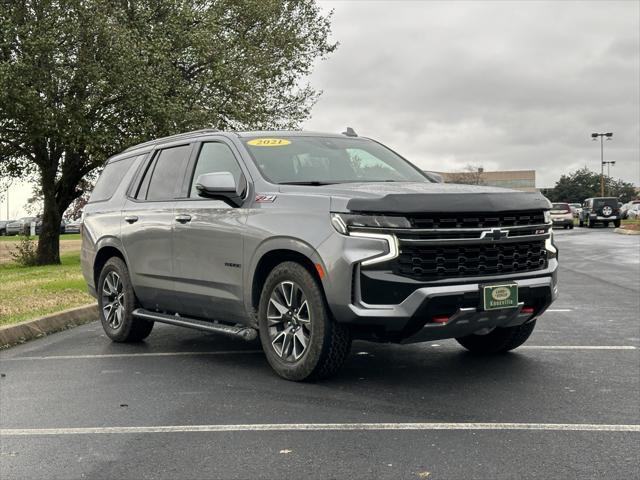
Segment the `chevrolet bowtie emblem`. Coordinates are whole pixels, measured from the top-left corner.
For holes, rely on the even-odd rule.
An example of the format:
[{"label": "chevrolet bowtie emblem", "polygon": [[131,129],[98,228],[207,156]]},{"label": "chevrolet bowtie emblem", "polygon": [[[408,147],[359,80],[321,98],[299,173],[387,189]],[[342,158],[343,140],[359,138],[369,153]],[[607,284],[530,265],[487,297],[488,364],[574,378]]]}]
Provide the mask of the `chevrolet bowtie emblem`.
[{"label": "chevrolet bowtie emblem", "polygon": [[502,230],[498,228],[494,228],[494,229],[483,231],[481,234],[480,239],[490,238],[495,241],[498,241],[504,238],[507,238],[509,233],[508,230]]}]

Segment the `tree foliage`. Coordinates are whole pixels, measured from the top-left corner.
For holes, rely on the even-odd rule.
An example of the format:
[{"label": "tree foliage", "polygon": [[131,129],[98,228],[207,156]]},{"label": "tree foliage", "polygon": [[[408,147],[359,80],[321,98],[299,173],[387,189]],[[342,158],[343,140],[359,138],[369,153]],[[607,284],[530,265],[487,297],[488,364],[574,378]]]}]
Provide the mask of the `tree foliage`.
[{"label": "tree foliage", "polygon": [[307,116],[319,93],[302,82],[318,58],[323,58],[337,47],[329,41],[330,16],[323,15],[313,0],[6,0],[0,3],[0,176],[37,180],[44,199],[43,228],[38,247],[38,263],[58,263],[58,225],[63,212],[82,192],[77,188],[83,177],[102,165],[107,157],[128,146],[150,138],[208,126],[224,129],[253,129],[294,127]]},{"label": "tree foliage", "polygon": [[[545,194],[551,201],[558,202],[581,203],[587,198],[601,196],[600,178],[600,174],[584,168],[567,175],[562,175],[553,188]],[[605,196],[617,197],[622,203],[627,202],[636,197],[635,188],[632,184],[619,179],[615,179],[605,176]]]}]

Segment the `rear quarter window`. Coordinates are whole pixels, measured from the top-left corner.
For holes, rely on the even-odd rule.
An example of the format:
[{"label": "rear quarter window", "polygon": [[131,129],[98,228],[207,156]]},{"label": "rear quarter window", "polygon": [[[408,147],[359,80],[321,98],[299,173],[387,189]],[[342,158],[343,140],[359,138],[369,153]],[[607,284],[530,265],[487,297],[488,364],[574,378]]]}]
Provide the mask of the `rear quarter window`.
[{"label": "rear quarter window", "polygon": [[136,157],[132,156],[115,162],[108,163],[101,174],[91,195],[89,202],[97,202],[107,200],[111,198],[120,184]]}]

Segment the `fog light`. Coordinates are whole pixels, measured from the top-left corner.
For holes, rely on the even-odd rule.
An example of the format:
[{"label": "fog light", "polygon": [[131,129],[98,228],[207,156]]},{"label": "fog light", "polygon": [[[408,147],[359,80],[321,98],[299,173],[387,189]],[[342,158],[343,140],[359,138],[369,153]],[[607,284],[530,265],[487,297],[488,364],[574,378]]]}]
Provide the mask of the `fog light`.
[{"label": "fog light", "polygon": [[521,309],[521,313],[526,314],[530,314],[534,313],[534,308],[532,307],[526,306]]}]

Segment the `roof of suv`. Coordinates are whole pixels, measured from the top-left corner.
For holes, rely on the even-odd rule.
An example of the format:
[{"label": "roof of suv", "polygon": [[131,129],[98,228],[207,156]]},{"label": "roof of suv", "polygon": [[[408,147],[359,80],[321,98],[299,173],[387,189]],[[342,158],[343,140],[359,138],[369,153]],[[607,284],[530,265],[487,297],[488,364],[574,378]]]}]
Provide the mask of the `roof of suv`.
[{"label": "roof of suv", "polygon": [[151,149],[156,145],[182,139],[188,139],[204,135],[217,134],[228,136],[233,135],[240,137],[267,136],[285,136],[289,137],[302,136],[342,137],[344,137],[344,134],[315,132],[296,130],[253,131],[223,131],[213,128],[205,128],[159,138],[131,146],[122,152],[113,156],[110,160],[120,157],[122,154],[144,149]]}]

